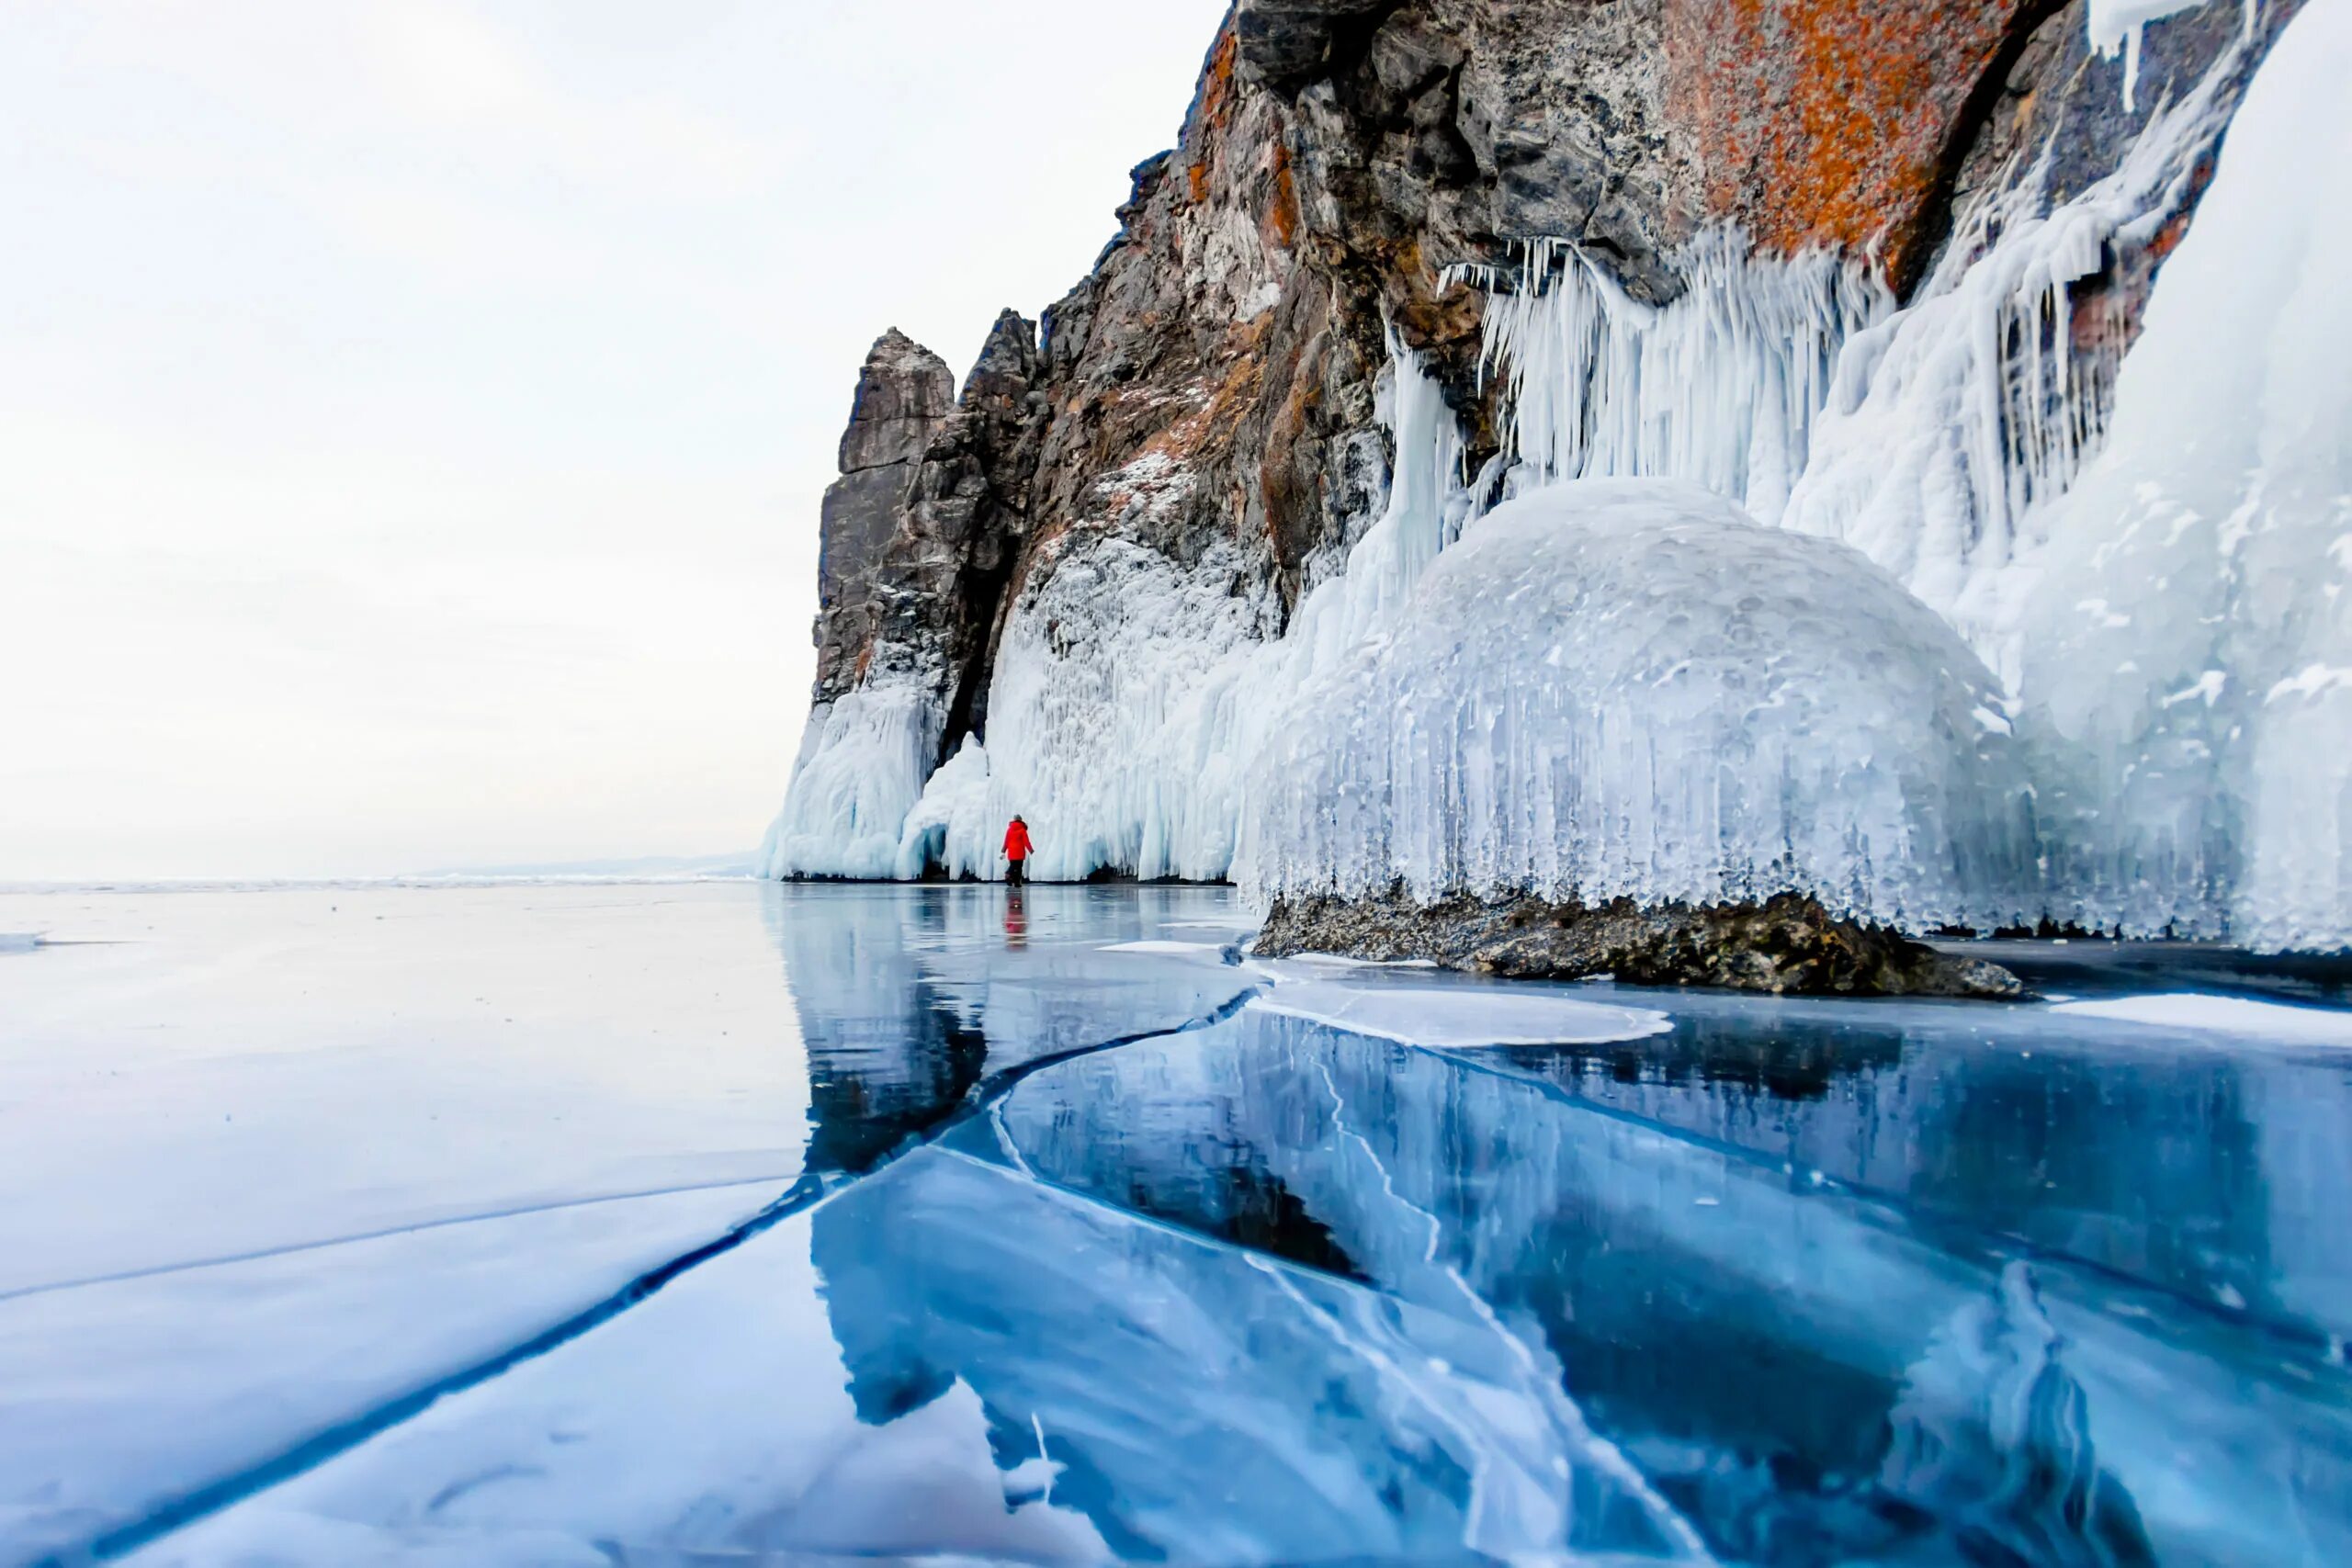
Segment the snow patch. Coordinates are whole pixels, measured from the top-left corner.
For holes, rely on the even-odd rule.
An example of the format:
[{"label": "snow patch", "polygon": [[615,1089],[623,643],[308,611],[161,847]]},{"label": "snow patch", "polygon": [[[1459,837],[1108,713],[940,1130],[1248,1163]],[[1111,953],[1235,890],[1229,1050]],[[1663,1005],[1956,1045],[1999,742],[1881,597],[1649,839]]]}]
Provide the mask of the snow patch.
[{"label": "snow patch", "polygon": [[1430,1048],[1446,1049],[1554,1044],[1589,1044],[1644,1039],[1672,1031],[1669,1014],[1536,994],[1512,994],[1466,987],[1456,988],[1352,987],[1332,983],[1303,982],[1281,985],[1250,1003],[1250,1009],[1308,1020],[1345,1031]]},{"label": "snow patch", "polygon": [[1230,944],[1153,939],[1106,945],[1098,951],[1109,953],[1191,957],[1222,955]]},{"label": "snow patch", "polygon": [[2329,1010],[2205,994],[2178,994],[2063,1003],[2050,1008],[2052,1013],[2143,1024],[2159,1028],[2219,1032],[2295,1045],[2352,1046],[2352,1010]]}]

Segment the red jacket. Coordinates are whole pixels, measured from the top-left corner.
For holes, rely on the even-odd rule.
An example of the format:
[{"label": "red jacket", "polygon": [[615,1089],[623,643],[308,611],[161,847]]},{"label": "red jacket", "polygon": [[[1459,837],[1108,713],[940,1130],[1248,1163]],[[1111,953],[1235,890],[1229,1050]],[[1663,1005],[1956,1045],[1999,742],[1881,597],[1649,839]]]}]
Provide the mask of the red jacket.
[{"label": "red jacket", "polygon": [[1024,824],[1015,821],[1009,825],[1004,840],[1004,852],[1008,860],[1016,863],[1024,862],[1033,853],[1033,845]]}]

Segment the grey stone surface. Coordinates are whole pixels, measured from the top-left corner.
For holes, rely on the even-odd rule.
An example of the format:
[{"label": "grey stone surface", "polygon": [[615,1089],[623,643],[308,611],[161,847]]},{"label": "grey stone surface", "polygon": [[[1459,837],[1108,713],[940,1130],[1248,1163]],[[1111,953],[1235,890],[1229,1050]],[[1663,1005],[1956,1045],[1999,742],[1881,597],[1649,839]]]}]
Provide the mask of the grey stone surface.
[{"label": "grey stone surface", "polygon": [[1609,975],[1626,984],[1665,987],[1699,986],[1772,993],[2025,999],[2026,990],[2010,972],[1981,960],[1949,955],[1895,932],[1831,917],[1813,899],[1783,895],[1762,905],[1639,907],[1628,898],[1596,908],[1522,897],[1479,898],[1463,896],[1422,905],[1400,890],[1376,897],[1295,899],[1277,902],[1254,946],[1260,956],[1282,957],[1314,952],[1385,962],[1418,960],[1503,977],[1566,980]]},{"label": "grey stone surface", "polygon": [[817,705],[880,677],[926,686],[949,719],[951,749],[985,712],[988,641],[1014,551],[1027,526],[1027,504],[1046,408],[1035,326],[1009,310],[999,319],[959,400],[945,364],[895,331],[877,342],[861,375],[851,423],[842,446],[842,476],[826,493],[821,524]]}]

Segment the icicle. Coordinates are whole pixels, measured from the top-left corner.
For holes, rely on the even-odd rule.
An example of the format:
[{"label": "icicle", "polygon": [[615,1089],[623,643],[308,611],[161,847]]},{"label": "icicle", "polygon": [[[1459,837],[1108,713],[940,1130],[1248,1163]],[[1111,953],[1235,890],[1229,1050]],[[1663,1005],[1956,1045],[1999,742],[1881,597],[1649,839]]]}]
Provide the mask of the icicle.
[{"label": "icicle", "polygon": [[1788,262],[1751,258],[1735,231],[1702,236],[1676,259],[1686,290],[1663,309],[1634,301],[1589,255],[1566,242],[1541,238],[1521,246],[1518,287],[1494,295],[1486,318],[1482,373],[1505,379],[1504,443],[1538,484],[1588,477],[1683,478],[1744,504],[1759,521],[1776,522],[1807,459],[1813,419],[1826,400],[1837,355],[1846,338],[1890,308],[1892,300],[1857,267],[1819,254]]},{"label": "icicle", "polygon": [[1841,539],[1860,548],[1957,626],[1974,649],[2014,686],[2018,674],[2018,615],[2033,579],[2032,556],[2046,541],[2044,513],[2067,491],[2103,441],[2117,366],[2114,354],[2075,352],[2075,286],[2103,271],[2118,251],[2141,245],[2181,208],[2221,123],[2215,94],[2238,62],[2233,51],[2187,99],[2154,118],[2112,175],[2044,213],[2051,149],[2001,195],[1970,213],[1931,276],[1907,309],[1851,336],[1812,435],[1811,464],[1795,487],[1782,520],[1787,527]]},{"label": "icicle", "polygon": [[[2086,12],[2089,46],[2102,59],[2113,59],[2120,51],[2123,58],[2122,105],[2127,113],[2136,112],[2136,99],[2144,30],[2148,25],[2182,11],[2201,6],[2207,0],[2090,0]],[[2255,31],[2258,0],[2245,0],[2246,38],[2251,39]]]},{"label": "icicle", "polygon": [[2049,829],[2048,854],[2068,898],[2098,925],[2234,941],[2268,949],[2336,949],[2352,936],[2352,306],[2341,285],[2342,258],[2352,238],[2352,7],[2318,3],[2290,20],[2245,93],[2190,230],[2160,275],[2117,386],[2108,448],[2046,520],[2051,541],[2037,563],[2041,586],[2024,606],[2021,723]]}]

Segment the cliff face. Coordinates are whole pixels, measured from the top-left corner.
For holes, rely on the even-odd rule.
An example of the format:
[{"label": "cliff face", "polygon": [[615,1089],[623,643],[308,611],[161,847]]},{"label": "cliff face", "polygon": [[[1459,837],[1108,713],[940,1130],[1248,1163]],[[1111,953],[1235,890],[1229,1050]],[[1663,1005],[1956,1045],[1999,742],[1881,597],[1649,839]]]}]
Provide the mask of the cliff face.
[{"label": "cliff face", "polygon": [[876,343],[863,370],[841,454],[842,476],[825,496],[820,531],[819,663],[814,702],[827,706],[871,682],[912,681],[938,696],[947,717],[946,741],[985,717],[987,633],[1014,554],[1027,531],[1029,497],[1046,410],[1033,323],[1008,310],[999,321],[959,399],[945,363],[894,330]]},{"label": "cliff face", "polygon": [[[1843,268],[1854,310],[1826,326],[1806,383],[1820,404],[1847,332],[1866,319],[1923,317],[2042,220],[2097,205],[2104,225],[2054,278],[2012,286],[1994,360],[1973,373],[2018,400],[1993,440],[2015,447],[1967,477],[1983,493],[2060,489],[2103,430],[2116,366],[2135,337],[2152,281],[2191,218],[2232,107],[2297,5],[2205,6],[2148,29],[2127,63],[2098,54],[2086,0],[1981,0],[1935,6],[1876,0],[1238,0],[1215,43],[1177,148],[1138,166],[1119,233],[1085,281],[1045,313],[1041,340],[1009,312],[956,403],[940,363],[894,333],[876,345],[825,514],[815,750],[884,728],[907,741],[916,777],[882,791],[800,779],[768,856],[775,874],[907,874],[929,856],[905,844],[883,852],[889,814],[968,739],[984,739],[999,790],[1047,818],[1049,874],[1225,874],[1236,834],[1191,820],[1232,809],[1224,798],[1170,807],[1170,773],[1136,774],[1127,755],[1155,749],[1208,672],[1279,638],[1394,499],[1399,363],[1444,399],[1441,535],[1530,481],[1654,468],[1568,432],[1566,462],[1535,462],[1522,381],[1497,317],[1576,286],[1592,292],[1597,349],[1565,370],[1589,427],[1628,392],[1609,382],[1610,332],[1624,339],[1778,282],[1777,266]],[[1838,506],[1797,506],[1789,525],[1846,538],[1924,594],[1997,667],[1995,637],[1923,587],[1916,541],[1881,547]],[[2000,519],[1962,525],[1973,570],[1996,534],[2002,570],[2022,548]],[[1057,795],[1127,801],[1102,821],[1055,822]],[[1803,476],[1817,406],[1794,409],[1788,466]],[[2064,463],[2039,456],[2030,424],[2065,431]],[[1658,426],[1648,400],[1625,412],[1629,430]],[[2040,363],[2060,348],[2061,378],[2043,389]]]}]

